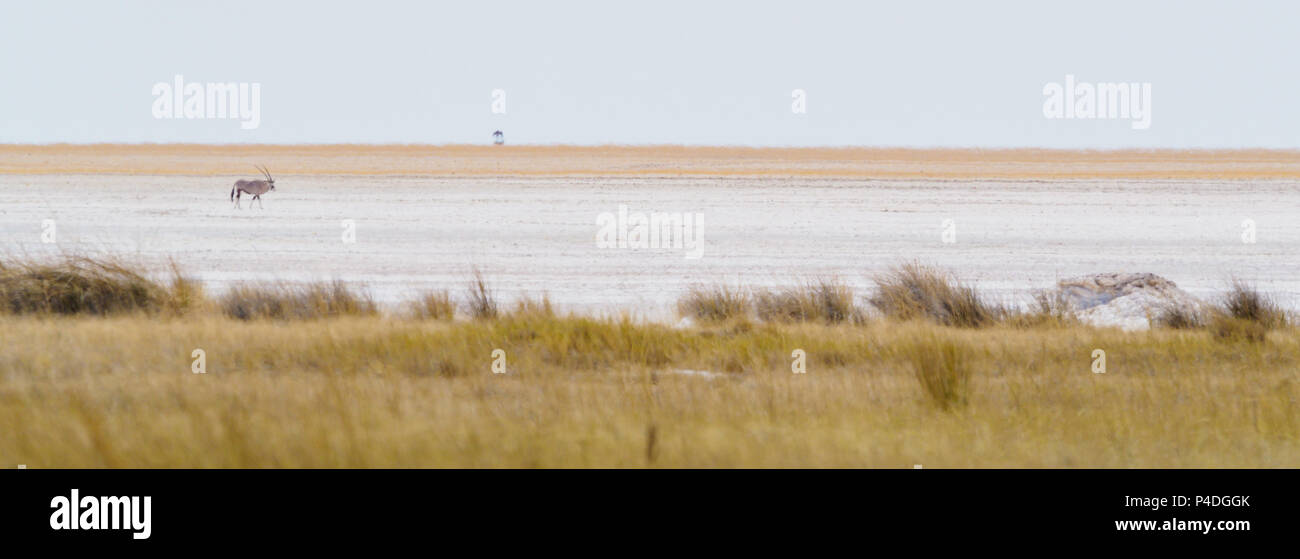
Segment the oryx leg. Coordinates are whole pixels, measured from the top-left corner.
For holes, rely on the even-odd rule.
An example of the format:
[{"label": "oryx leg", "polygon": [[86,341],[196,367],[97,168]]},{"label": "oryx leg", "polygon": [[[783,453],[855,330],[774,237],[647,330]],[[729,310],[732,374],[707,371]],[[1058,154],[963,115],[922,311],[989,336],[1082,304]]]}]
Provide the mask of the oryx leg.
[{"label": "oryx leg", "polygon": [[243,190],[239,190],[236,194],[235,199],[235,204],[237,209],[241,209],[240,202],[242,195]]}]

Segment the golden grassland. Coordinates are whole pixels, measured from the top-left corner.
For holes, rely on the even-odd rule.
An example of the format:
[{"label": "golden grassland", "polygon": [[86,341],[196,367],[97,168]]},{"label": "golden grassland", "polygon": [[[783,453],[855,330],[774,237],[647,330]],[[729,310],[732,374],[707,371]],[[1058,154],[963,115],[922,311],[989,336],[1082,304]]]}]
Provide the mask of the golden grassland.
[{"label": "golden grassland", "polygon": [[[299,286],[250,286],[210,299],[174,268],[168,285],[120,261],[72,257],[60,262],[0,262],[0,464],[35,467],[913,467],[1295,467],[1300,464],[1300,331],[1270,299],[1239,283],[1206,317],[1182,314],[1174,326],[1136,333],[1079,326],[1046,301],[1038,310],[1015,311],[990,305],[949,275],[914,263],[878,278],[869,315],[842,283],[822,279],[774,292],[701,286],[682,297],[682,312],[701,321],[687,329],[633,320],[559,315],[544,298],[500,305],[480,275],[467,282],[466,319],[455,320],[457,301],[448,290],[425,294],[405,313],[380,313],[364,294],[340,283]],[[1105,351],[1105,373],[1094,373],[1097,349]],[[802,350],[806,373],[794,373],[795,350]],[[203,374],[194,373],[196,350],[202,350]],[[492,369],[504,351],[504,374]]]},{"label": "golden grassland", "polygon": [[278,175],[473,176],[715,176],[931,179],[1005,178],[1016,179],[1300,179],[1300,150],[1125,150],[1103,151],[1024,149],[790,148],[658,146],[323,145],[73,144],[30,145],[0,144],[0,174],[248,175],[253,164],[265,164]]},{"label": "golden grassland", "polygon": [[[93,317],[9,316],[0,319],[0,464],[51,467],[682,467],[1188,467],[1300,467],[1300,333],[1291,328],[1270,331],[1263,342],[1218,339],[1206,330],[1157,330],[1135,334],[1077,326],[958,328],[881,319],[862,324],[757,323],[742,319],[683,329],[618,319],[598,319],[523,312],[486,320],[441,321],[349,316],[303,321],[236,320],[213,314]],[[969,378],[951,403],[926,388],[922,355],[945,355],[938,339]],[[790,356],[796,348],[807,352],[807,373],[792,374]],[[492,373],[492,351],[505,350],[507,373]],[[1092,373],[1094,348],[1106,351],[1106,373]],[[193,350],[205,350],[206,374],[192,373]],[[684,369],[713,372],[712,376],[674,372]]]}]

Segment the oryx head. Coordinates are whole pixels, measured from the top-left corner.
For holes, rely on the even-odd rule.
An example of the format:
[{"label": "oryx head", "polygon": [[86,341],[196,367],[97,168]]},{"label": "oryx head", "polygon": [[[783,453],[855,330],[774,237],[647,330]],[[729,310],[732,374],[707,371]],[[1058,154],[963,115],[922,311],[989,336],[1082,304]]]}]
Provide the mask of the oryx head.
[{"label": "oryx head", "polygon": [[275,181],[269,172],[265,167],[260,165],[255,167],[266,177],[266,182],[270,185],[270,190],[275,191]]}]

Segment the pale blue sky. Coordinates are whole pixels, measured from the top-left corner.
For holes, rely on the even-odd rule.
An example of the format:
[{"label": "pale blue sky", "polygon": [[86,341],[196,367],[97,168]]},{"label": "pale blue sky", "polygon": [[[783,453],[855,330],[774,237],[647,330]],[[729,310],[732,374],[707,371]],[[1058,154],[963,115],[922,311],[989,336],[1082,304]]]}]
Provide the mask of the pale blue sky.
[{"label": "pale blue sky", "polygon": [[[1300,2],[1172,2],[1110,1],[1040,2],[716,2],[696,1],[612,2],[366,2],[4,2],[0,14],[0,142],[487,143],[493,130],[502,129],[511,144],[645,144],[1123,147],[1300,147],[1300,80],[1294,58],[1300,51]],[[1047,120],[1042,113],[1044,84],[1063,81],[1067,73],[1084,82],[1150,82],[1153,110],[1151,129],[1135,130],[1120,120]],[[151,114],[153,83],[170,82],[176,73],[198,82],[260,82],[261,126],[243,131],[234,120],[157,120]],[[507,115],[490,113],[491,90],[506,89]],[[791,114],[791,89],[807,90],[807,114]]]}]

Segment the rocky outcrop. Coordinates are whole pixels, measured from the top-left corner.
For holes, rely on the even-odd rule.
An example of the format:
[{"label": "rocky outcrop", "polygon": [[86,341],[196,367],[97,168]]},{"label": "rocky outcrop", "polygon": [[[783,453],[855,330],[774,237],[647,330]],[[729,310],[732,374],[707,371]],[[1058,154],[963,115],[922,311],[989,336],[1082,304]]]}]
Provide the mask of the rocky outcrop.
[{"label": "rocky outcrop", "polygon": [[1100,327],[1117,327],[1127,330],[1147,330],[1162,310],[1172,305],[1199,310],[1206,304],[1179,288],[1171,281],[1152,273],[1106,273],[1061,280],[1058,284],[1059,298],[1068,305],[1082,322]]}]

